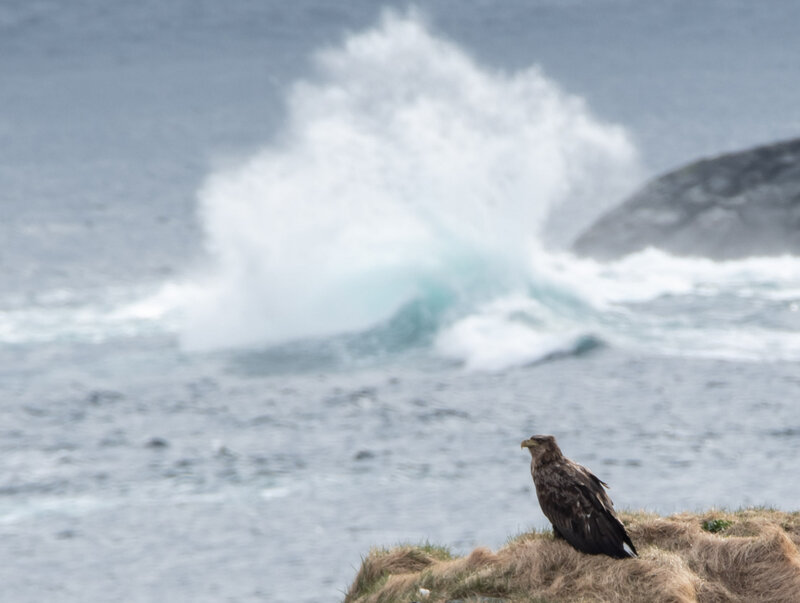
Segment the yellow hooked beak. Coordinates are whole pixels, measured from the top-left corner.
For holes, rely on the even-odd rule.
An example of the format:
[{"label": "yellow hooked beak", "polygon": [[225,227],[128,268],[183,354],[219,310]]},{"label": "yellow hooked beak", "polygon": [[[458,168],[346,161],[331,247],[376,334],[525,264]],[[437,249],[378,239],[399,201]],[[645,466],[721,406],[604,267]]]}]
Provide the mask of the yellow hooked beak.
[{"label": "yellow hooked beak", "polygon": [[520,447],[523,448],[529,448],[533,446],[537,445],[537,441],[533,439],[530,439],[522,441]]}]

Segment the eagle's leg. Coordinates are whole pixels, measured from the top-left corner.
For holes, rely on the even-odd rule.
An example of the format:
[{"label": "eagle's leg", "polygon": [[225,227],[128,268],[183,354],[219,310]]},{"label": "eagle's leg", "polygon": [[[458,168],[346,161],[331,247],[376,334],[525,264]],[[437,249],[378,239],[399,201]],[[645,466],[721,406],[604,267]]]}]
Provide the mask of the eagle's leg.
[{"label": "eagle's leg", "polygon": [[558,540],[558,539],[562,540],[566,540],[563,536],[555,526],[552,526],[554,539]]}]

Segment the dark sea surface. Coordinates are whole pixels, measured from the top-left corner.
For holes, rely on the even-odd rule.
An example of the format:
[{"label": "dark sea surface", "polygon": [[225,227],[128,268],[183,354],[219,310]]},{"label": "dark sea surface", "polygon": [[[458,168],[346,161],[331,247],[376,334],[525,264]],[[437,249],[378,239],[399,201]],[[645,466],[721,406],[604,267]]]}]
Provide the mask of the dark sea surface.
[{"label": "dark sea surface", "polygon": [[11,601],[339,601],[369,547],[430,540],[463,552],[480,545],[496,548],[521,530],[547,525],[536,504],[521,440],[535,433],[554,433],[568,456],[591,467],[608,484],[617,507],[669,512],[754,504],[796,510],[800,487],[794,477],[800,445],[800,258],[754,258],[722,263],[647,251],[608,264],[574,257],[564,249],[581,229],[648,179],[689,160],[800,135],[799,6],[794,3],[581,1],[376,3],[370,2],[0,2],[0,447],[4,461],[0,479],[0,599]]}]

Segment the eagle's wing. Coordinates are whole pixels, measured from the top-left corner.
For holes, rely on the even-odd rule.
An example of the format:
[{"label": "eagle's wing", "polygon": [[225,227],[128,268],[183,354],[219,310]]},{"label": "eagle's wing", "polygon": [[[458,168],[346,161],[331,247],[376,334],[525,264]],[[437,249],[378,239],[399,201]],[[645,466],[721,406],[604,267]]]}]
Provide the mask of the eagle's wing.
[{"label": "eagle's wing", "polygon": [[[614,513],[613,505],[604,488],[604,483],[582,466],[567,461],[563,463],[554,463],[538,469],[534,477],[538,499],[543,512],[552,523],[556,532],[577,549],[584,552],[594,554],[602,553],[614,557],[627,557],[636,555],[635,549],[622,524]],[[631,552],[626,551],[625,544],[629,546]]]}]

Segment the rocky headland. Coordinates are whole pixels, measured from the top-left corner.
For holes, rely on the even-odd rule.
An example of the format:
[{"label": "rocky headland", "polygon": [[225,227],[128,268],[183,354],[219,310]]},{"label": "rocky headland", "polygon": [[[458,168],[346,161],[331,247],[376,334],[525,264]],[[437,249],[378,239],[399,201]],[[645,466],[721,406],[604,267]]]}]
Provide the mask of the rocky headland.
[{"label": "rocky headland", "polygon": [[614,259],[651,246],[675,255],[707,257],[718,260],[736,259],[751,256],[800,255],[800,138],[695,162],[653,180],[619,206],[604,215],[576,239],[573,248],[575,252],[600,259]]}]

